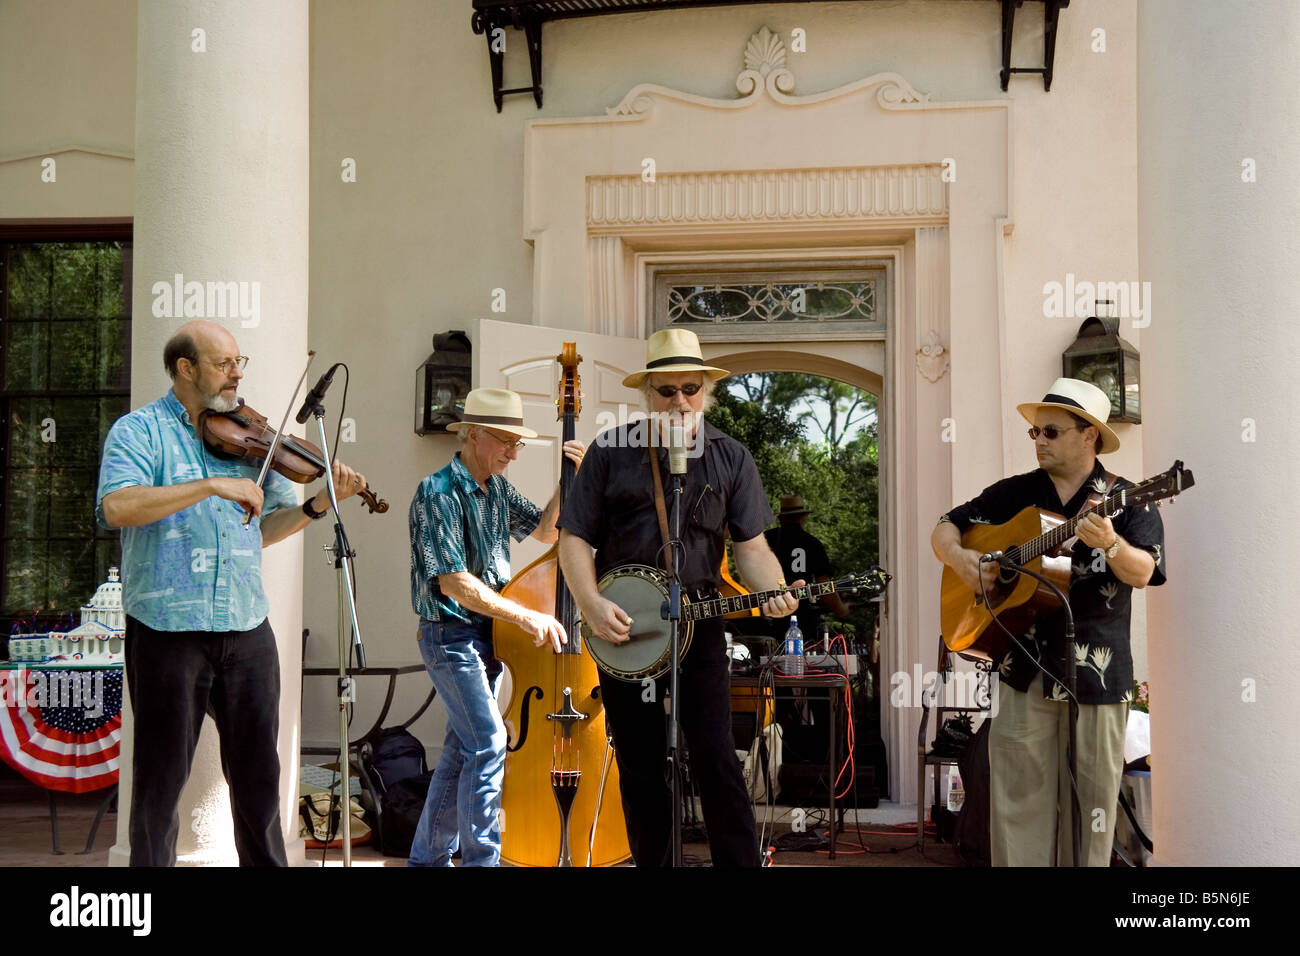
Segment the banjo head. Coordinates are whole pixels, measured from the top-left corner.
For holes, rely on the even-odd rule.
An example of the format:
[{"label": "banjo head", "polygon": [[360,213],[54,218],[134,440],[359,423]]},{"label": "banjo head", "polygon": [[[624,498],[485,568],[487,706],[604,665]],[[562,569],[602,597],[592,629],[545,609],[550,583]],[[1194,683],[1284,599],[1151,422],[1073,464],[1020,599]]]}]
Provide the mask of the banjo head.
[{"label": "banjo head", "polygon": [[[671,638],[669,622],[662,618],[662,607],[669,597],[665,576],[649,566],[632,565],[610,570],[598,584],[602,596],[621,607],[633,620],[630,640],[624,644],[613,644],[593,635],[584,620],[581,624],[586,648],[600,668],[611,675],[625,680],[636,681],[659,676],[667,671],[671,654]],[[683,622],[680,641],[683,655],[689,643],[690,622]],[[683,607],[690,602],[683,594]]]}]

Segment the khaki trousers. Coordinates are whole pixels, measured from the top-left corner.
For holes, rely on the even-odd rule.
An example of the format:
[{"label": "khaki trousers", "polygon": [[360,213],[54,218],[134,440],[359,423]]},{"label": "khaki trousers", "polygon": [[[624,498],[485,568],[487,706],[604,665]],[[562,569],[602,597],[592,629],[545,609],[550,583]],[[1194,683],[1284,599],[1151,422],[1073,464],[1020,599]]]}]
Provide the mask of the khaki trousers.
[{"label": "khaki trousers", "polygon": [[[1000,683],[997,714],[989,731],[991,860],[993,866],[1036,866],[1071,865],[1071,795],[1066,754],[1070,716],[1066,702],[1044,700],[1040,674],[1025,693]],[[1085,866],[1109,866],[1123,766],[1123,749],[1129,704],[1080,705],[1077,732],[1077,768],[1082,830],[1081,843]]]}]

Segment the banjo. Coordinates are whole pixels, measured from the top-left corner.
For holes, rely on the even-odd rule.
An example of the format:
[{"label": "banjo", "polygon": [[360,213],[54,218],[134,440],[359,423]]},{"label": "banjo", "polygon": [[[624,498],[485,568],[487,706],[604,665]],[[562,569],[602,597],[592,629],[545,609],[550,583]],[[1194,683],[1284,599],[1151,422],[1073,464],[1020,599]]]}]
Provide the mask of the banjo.
[{"label": "banjo", "polygon": [[[622,644],[611,643],[596,636],[583,620],[580,627],[585,648],[600,669],[614,677],[633,682],[660,677],[669,670],[671,654],[671,628],[666,616],[669,590],[668,576],[654,568],[642,565],[624,565],[607,572],[597,584],[602,596],[622,608],[633,620],[629,641]],[[682,617],[679,640],[681,656],[685,655],[690,645],[694,622],[758,608],[768,600],[786,592],[801,600],[813,600],[834,592],[848,594],[868,590],[873,597],[884,590],[893,576],[877,566],[864,573],[847,575],[834,581],[816,582],[793,588],[779,589],[697,601],[682,593]]]}]

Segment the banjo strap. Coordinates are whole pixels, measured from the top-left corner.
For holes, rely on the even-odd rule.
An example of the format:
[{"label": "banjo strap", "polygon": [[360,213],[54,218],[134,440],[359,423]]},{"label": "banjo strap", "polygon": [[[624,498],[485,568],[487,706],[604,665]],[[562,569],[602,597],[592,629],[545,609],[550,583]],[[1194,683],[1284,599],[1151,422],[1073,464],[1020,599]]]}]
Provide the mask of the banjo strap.
[{"label": "banjo strap", "polygon": [[[657,447],[651,445],[649,449],[655,496],[655,505],[663,546],[660,552],[665,562],[670,559],[667,546],[669,542],[669,531],[665,500],[659,464]],[[666,563],[662,569],[667,570]]]}]

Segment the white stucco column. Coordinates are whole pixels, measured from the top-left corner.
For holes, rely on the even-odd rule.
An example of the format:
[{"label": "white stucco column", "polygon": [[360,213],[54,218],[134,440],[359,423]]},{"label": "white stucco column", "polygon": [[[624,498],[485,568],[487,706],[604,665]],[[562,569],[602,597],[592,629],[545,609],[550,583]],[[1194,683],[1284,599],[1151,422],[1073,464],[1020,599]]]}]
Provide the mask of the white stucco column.
[{"label": "white stucco column", "polygon": [[[278,423],[307,355],[309,144],[308,0],[140,0],[138,9],[132,375],[132,406],[138,406],[159,397],[170,386],[160,361],[164,342],[187,318],[212,318],[229,328],[250,360],[241,390],[248,403]],[[296,822],[301,652],[302,548],[300,536],[269,549],[261,570],[280,650],[282,690],[280,706],[281,809],[291,864],[304,859]],[[207,720],[180,809],[179,862],[192,864],[235,863],[232,826],[214,726]],[[132,723],[128,708],[125,714],[118,835],[109,862],[124,865],[129,859]],[[164,302],[154,283],[204,283],[202,303]],[[235,283],[214,296],[207,283]]]},{"label": "white stucco column", "polygon": [[1290,542],[1300,481],[1300,341],[1295,318],[1300,314],[1300,182],[1295,173],[1300,144],[1300,6],[1289,0],[1144,0],[1138,11],[1138,124],[1140,263],[1143,280],[1151,282],[1151,325],[1141,335],[1144,457],[1148,475],[1182,458],[1194,472],[1198,484],[1165,513],[1170,584],[1151,592],[1148,605],[1153,761],[1155,862],[1170,865],[1296,864],[1300,859],[1300,815],[1296,811],[1300,764],[1295,755],[1295,676],[1300,670],[1295,620],[1300,616],[1300,558]]}]

